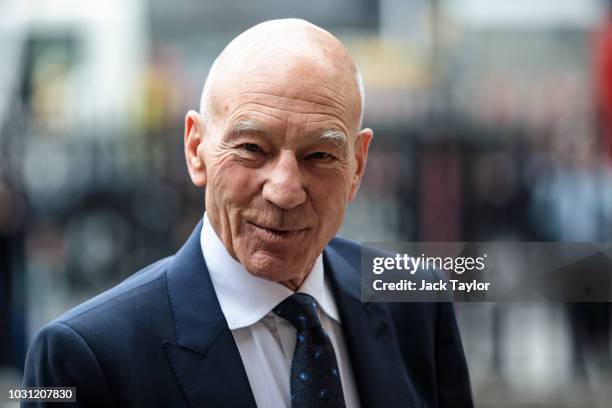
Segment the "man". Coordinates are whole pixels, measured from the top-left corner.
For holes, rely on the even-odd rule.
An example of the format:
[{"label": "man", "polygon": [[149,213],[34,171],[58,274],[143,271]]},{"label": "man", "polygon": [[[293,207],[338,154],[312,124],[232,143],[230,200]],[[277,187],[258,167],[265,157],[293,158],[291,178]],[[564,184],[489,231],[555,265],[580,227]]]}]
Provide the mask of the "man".
[{"label": "man", "polygon": [[451,304],[409,304],[397,306],[360,302],[360,245],[334,237],[341,225],[347,203],[355,197],[364,172],[372,130],[362,129],[363,91],[359,74],[345,47],[329,33],[305,21],[289,19],[266,22],[249,29],[231,42],[214,62],[204,87],[200,112],[188,112],[185,125],[185,153],[191,181],[205,190],[205,217],[177,255],[155,263],[109,291],[72,310],[45,327],[34,340],[27,357],[24,386],[76,386],[77,399],[84,405],[151,407],[253,407],[400,407],[471,406],[468,374]]}]

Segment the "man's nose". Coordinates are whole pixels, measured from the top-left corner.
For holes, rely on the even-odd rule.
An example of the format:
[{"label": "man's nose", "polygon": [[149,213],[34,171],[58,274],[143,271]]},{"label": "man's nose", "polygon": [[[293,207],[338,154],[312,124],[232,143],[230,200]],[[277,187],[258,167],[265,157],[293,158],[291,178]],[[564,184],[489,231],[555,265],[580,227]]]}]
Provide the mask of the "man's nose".
[{"label": "man's nose", "polygon": [[294,154],[290,152],[282,152],[275,165],[271,167],[269,175],[263,187],[263,198],[282,209],[288,210],[297,207],[306,201],[306,194],[303,175],[298,161]]}]

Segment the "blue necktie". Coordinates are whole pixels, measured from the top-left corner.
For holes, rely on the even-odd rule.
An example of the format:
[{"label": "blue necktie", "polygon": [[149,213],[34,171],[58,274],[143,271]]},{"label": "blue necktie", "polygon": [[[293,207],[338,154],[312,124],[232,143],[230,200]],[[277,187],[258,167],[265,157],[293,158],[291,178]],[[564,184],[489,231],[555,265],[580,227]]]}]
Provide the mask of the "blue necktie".
[{"label": "blue necktie", "polygon": [[321,326],[317,313],[317,303],[312,296],[301,293],[295,293],[278,305],[274,310],[276,314],[290,322],[297,329],[297,340],[291,367],[290,385],[291,389],[291,408],[297,408],[344,408],[345,404],[339,371],[332,344],[327,334]]}]

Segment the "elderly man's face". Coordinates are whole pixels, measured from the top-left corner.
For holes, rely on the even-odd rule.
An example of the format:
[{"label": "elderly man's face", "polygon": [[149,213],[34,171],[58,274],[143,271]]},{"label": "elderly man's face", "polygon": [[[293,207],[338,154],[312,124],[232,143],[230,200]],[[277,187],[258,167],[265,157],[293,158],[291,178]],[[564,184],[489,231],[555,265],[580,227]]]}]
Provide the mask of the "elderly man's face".
[{"label": "elderly man's face", "polygon": [[265,76],[253,75],[229,87],[215,102],[215,116],[206,121],[192,111],[187,118],[187,133],[193,133],[201,143],[194,145],[194,157],[188,157],[188,163],[194,159],[204,161],[201,170],[190,164],[190,171],[194,183],[206,186],[206,210],[211,223],[230,253],[253,275],[282,283],[294,289],[298,287],[325,246],[338,230],[343,220],[346,205],[356,194],[364,169],[371,130],[358,131],[354,99],[346,84],[334,83],[310,66],[298,66],[289,72],[268,72]]}]

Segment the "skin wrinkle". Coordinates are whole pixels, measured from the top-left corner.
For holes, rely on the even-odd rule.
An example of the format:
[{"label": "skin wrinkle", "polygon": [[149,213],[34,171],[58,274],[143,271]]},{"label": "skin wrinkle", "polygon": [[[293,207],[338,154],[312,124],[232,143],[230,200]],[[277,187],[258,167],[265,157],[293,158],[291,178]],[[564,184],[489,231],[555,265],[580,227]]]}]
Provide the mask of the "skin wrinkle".
[{"label": "skin wrinkle", "polygon": [[[230,123],[228,131],[226,133],[228,139],[240,139],[253,134],[265,134],[267,130],[256,121],[249,119],[244,120],[237,120],[233,123]],[[344,145],[349,139],[343,131],[333,128],[326,128],[314,135],[314,136],[324,141],[329,141],[338,146]]]},{"label": "skin wrinkle", "polygon": [[[318,103],[310,101],[304,101],[309,105],[314,105],[321,108],[326,109],[331,109],[337,113],[339,118],[344,115],[346,115],[346,109],[342,107],[339,108],[330,104]],[[266,92],[246,92],[246,94],[260,95],[265,96],[272,96],[276,98],[284,99],[288,101],[288,106],[296,99],[283,96],[274,95]],[[261,106],[266,106],[273,109],[277,107],[264,105]],[[330,101],[333,101],[333,98],[326,98]],[[317,113],[321,111],[312,111],[312,113]],[[302,113],[310,113],[306,111]],[[260,103],[259,101],[255,103]]]},{"label": "skin wrinkle", "polygon": [[[245,104],[256,105],[266,108],[279,111],[286,110],[288,109],[286,109],[279,108],[264,103],[258,102],[252,102],[252,101]],[[304,110],[297,113],[301,113],[311,115],[329,115],[329,113],[326,113],[322,111],[312,111]],[[343,116],[340,114],[338,115],[334,115],[338,120],[342,120],[341,116]],[[237,106],[238,109],[242,106]],[[283,119],[279,118],[277,119],[281,120]],[[339,112],[342,113],[344,112]]]},{"label": "skin wrinkle", "polygon": [[[215,62],[203,91],[200,115],[192,110],[186,116],[185,152],[190,175],[195,185],[206,189],[206,210],[212,226],[231,256],[242,264],[251,275],[281,283],[294,291],[298,289],[327,243],[340,228],[348,202],[354,198],[362,177],[372,133],[369,129],[359,130],[362,100],[356,79],[357,72],[350,56],[339,41],[323,30],[304,21],[288,19],[266,22],[247,30],[228,45]],[[191,165],[195,156],[205,165],[196,168]]]},{"label": "skin wrinkle", "polygon": [[[334,99],[323,95],[313,94],[314,93],[310,93],[306,95],[311,98],[319,98],[322,100],[328,102],[326,103],[320,102],[316,103],[319,105],[328,106],[333,106]],[[335,103],[337,103],[341,105],[341,111],[344,112],[350,110],[349,105],[348,103],[344,103],[343,101],[339,100]]]},{"label": "skin wrinkle", "polygon": [[[231,118],[228,122],[228,129],[226,129],[223,133],[227,135],[228,134],[232,133],[232,129],[233,123],[237,123],[242,119],[235,119]],[[322,130],[322,132],[329,130],[334,131],[338,131],[344,135],[348,134],[349,133],[345,130],[341,129],[334,129],[334,127],[329,127],[328,125],[328,128]],[[308,121],[310,124],[315,123],[322,122],[326,122],[326,120],[325,119],[319,120],[321,121],[314,119]],[[319,115],[323,116],[325,114],[321,112],[316,112],[318,113],[306,113],[309,114]],[[341,118],[335,118],[337,119],[341,122]],[[282,121],[281,117],[276,119],[278,119]],[[347,137],[343,137],[344,140]],[[342,128],[342,126],[338,127]],[[340,143],[343,144],[344,142]]]},{"label": "skin wrinkle", "polygon": [[[330,108],[336,111],[340,114],[344,114],[348,110],[345,105],[343,105],[338,102],[341,106],[340,108],[335,107],[333,104],[329,103],[325,104],[326,103],[319,103],[311,101],[304,101],[309,104],[325,108]],[[292,101],[295,99],[283,96],[279,96],[268,93],[260,92],[247,92],[247,94],[262,95],[269,96],[273,96],[279,98],[283,98]],[[307,96],[317,96],[328,101],[333,102],[334,100],[333,98],[327,97],[320,95],[310,94]]]},{"label": "skin wrinkle", "polygon": [[[348,105],[352,104],[343,101],[344,98],[341,93],[336,92],[336,87],[326,87],[326,90],[336,93],[335,97],[340,99],[338,101],[343,108],[348,109]],[[354,105],[361,110],[362,100],[361,92],[358,88],[353,94],[351,99],[354,101]],[[335,84],[341,82],[345,86],[352,86],[347,83],[346,79],[341,76],[331,81]],[[203,106],[207,105],[216,112],[218,111],[215,107],[216,98],[211,98],[211,102],[208,104],[202,103],[202,111],[204,110]],[[242,88],[246,90],[253,86],[251,85],[253,84],[241,83]],[[266,84],[269,82],[269,78],[264,76],[259,82]],[[252,81],[256,84],[258,83],[258,78],[262,75],[258,74]],[[357,79],[353,78],[356,85],[359,85]],[[324,86],[324,84],[316,84],[320,86]],[[361,117],[361,112],[359,112],[359,117]],[[354,65],[351,69],[355,70]],[[324,95],[321,97],[326,98]]]},{"label": "skin wrinkle", "polygon": [[[338,122],[338,126],[344,133],[349,133],[347,130],[343,129],[342,122],[343,124],[344,120],[341,116],[337,116],[328,112],[318,111],[300,111],[299,113],[311,116],[327,116],[328,119],[322,119],[318,120],[314,118],[310,119],[310,122],[324,122],[329,120],[329,116],[331,116]],[[283,111],[287,111],[287,109],[279,108],[270,105],[270,106],[263,104],[250,102],[252,103],[245,104],[245,106],[238,106],[238,108],[247,108],[248,105],[263,107],[268,109],[273,110],[281,114],[278,116],[265,112],[259,111],[257,112],[267,114],[272,117],[282,122],[283,121],[282,114]],[[234,121],[233,117],[230,122]]]},{"label": "skin wrinkle", "polygon": [[[282,117],[278,116],[265,112],[259,111],[258,113],[257,111],[257,116],[262,115],[269,117],[279,122],[279,123],[283,122],[283,121]],[[236,120],[234,117],[229,117],[231,118],[227,120],[228,124]],[[243,114],[237,114],[239,115],[235,115],[235,117],[239,117]],[[253,104],[256,105],[258,104]]]}]

